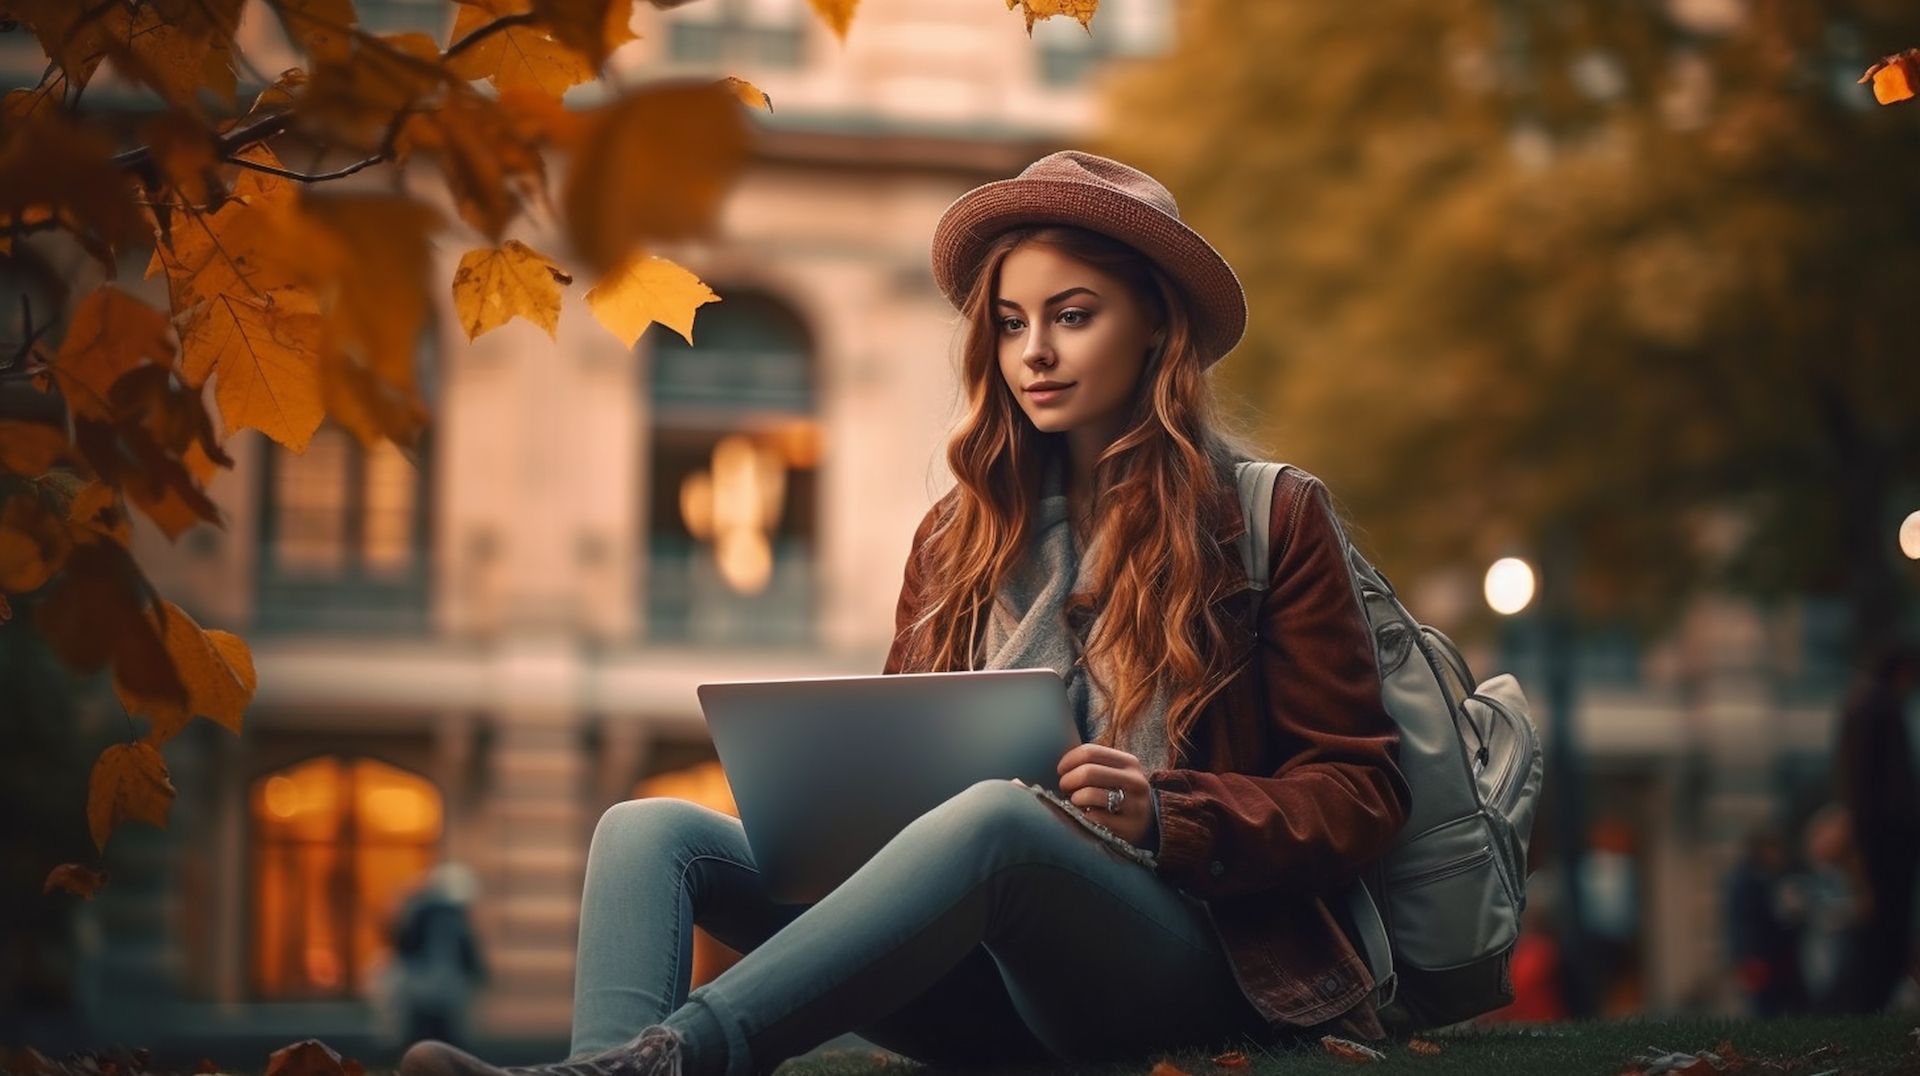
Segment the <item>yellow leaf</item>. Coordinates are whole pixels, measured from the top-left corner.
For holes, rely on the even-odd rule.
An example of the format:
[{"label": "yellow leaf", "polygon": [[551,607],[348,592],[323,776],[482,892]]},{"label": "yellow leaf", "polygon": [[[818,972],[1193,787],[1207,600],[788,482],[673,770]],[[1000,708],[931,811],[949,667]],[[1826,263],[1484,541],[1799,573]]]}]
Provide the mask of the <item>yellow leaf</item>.
[{"label": "yellow leaf", "polygon": [[197,713],[239,734],[245,709],[251,702],[258,682],[248,646],[230,632],[204,630],[176,604],[162,600],[161,607],[164,646],[188,694],[185,701],[160,697],[147,697],[114,678],[114,689],[123,707],[131,715],[148,717],[152,723],[148,741],[160,746],[179,733]]},{"label": "yellow leaf", "polygon": [[[465,84],[458,84],[435,110],[411,116],[401,127],[397,145],[404,154],[419,148],[437,156],[461,217],[490,238],[497,238],[518,209],[517,186],[541,187],[544,182],[544,160],[536,144],[524,134],[514,117],[496,101],[485,98]],[[515,96],[527,93],[523,86]]]},{"label": "yellow leaf", "polygon": [[571,283],[571,277],[550,259],[517,240],[508,240],[502,247],[471,250],[462,257],[451,284],[459,319],[470,340],[520,315],[555,336],[561,301],[561,285]]},{"label": "yellow leaf", "polygon": [[155,254],[168,279],[171,302],[181,339],[180,377],[194,387],[218,373],[215,398],[228,431],[252,427],[295,451],[302,451],[323,416],[316,368],[323,329],[317,297],[280,251],[286,243],[299,250],[300,236],[290,236],[282,223],[296,193],[287,181],[249,171],[235,187],[236,197],[211,214],[189,209],[174,224],[171,244],[158,244]]},{"label": "yellow leaf", "polygon": [[76,531],[76,542],[44,601],[33,611],[33,621],[40,634],[70,668],[85,674],[110,663],[114,677],[145,695],[186,698],[186,691],[166,652],[150,609],[151,586],[123,543]]},{"label": "yellow leaf", "polygon": [[325,328],[322,349],[352,351],[394,384],[413,386],[418,339],[430,315],[429,277],[432,273],[430,236],[445,225],[441,214],[428,204],[400,195],[365,193],[331,195],[308,192],[274,219],[283,237],[271,254],[286,263],[279,267],[309,286],[318,300]]},{"label": "yellow leaf", "polygon": [[814,11],[841,41],[845,40],[858,0],[811,0]]},{"label": "yellow leaf", "polygon": [[111,386],[123,373],[149,360],[162,365],[172,366],[175,351],[171,324],[165,315],[117,288],[106,284],[86,296],[77,306],[67,335],[53,363],[53,373],[74,412],[105,420],[114,414],[108,398]]},{"label": "yellow leaf", "polygon": [[164,760],[152,742],[110,744],[97,759],[90,774],[87,812],[90,831],[98,849],[103,851],[111,831],[124,820],[132,819],[164,828],[176,791],[170,780]]},{"label": "yellow leaf", "polygon": [[761,108],[770,113],[773,109],[769,95],[751,83],[733,76],[728,76],[719,80],[720,84],[725,85],[739,98],[741,102],[749,107]]},{"label": "yellow leaf", "polygon": [[303,451],[323,418],[317,363],[325,323],[306,300],[294,306],[272,297],[263,300],[231,293],[214,298],[181,336],[190,369],[202,379],[208,371],[218,372],[214,396],[228,433],[244,428],[254,428],[295,452]]},{"label": "yellow leaf", "polygon": [[630,27],[633,5],[632,0],[531,0],[531,8],[556,39],[583,54],[593,70],[597,71],[611,52],[635,37]]},{"label": "yellow leaf", "polygon": [[[569,88],[594,78],[594,66],[583,53],[554,39],[539,25],[514,25],[491,33],[449,60],[448,69],[463,79],[488,79],[499,91],[534,89],[559,99]],[[499,0],[469,0],[458,5],[450,40],[457,42],[509,12],[498,11]]]},{"label": "yellow leaf", "polygon": [[64,428],[46,423],[14,419],[0,419],[0,467],[16,475],[31,478],[46,473],[59,460],[68,455],[69,441]]},{"label": "yellow leaf", "polygon": [[300,45],[314,60],[340,60],[346,58],[351,42],[351,30],[358,22],[352,0],[274,0],[271,6],[278,15],[289,38]]},{"label": "yellow leaf", "polygon": [[63,521],[44,507],[33,493],[18,493],[7,498],[0,510],[0,590],[15,593],[25,593],[38,589],[61,567],[70,552],[71,540]]},{"label": "yellow leaf", "polygon": [[1098,0],[1007,0],[1008,11],[1020,7],[1023,11],[1027,32],[1031,35],[1033,25],[1037,18],[1049,18],[1058,14],[1074,18],[1090,31],[1090,22],[1098,6]]},{"label": "yellow leaf", "polygon": [[723,199],[746,161],[748,146],[747,119],[733,90],[714,82],[672,81],[637,90],[596,112],[591,133],[577,153],[568,176],[564,202],[568,234],[574,249],[595,271],[609,271],[643,243],[704,237],[715,228]]},{"label": "yellow leaf", "polygon": [[131,542],[131,529],[129,520],[117,502],[115,487],[97,480],[89,483],[75,494],[68,507],[68,523],[74,533],[84,538],[90,535],[111,538],[124,546]]},{"label": "yellow leaf", "polygon": [[587,292],[586,299],[596,319],[631,349],[648,324],[656,321],[676,331],[690,344],[696,308],[720,298],[693,273],[669,259],[644,254],[622,265]]}]

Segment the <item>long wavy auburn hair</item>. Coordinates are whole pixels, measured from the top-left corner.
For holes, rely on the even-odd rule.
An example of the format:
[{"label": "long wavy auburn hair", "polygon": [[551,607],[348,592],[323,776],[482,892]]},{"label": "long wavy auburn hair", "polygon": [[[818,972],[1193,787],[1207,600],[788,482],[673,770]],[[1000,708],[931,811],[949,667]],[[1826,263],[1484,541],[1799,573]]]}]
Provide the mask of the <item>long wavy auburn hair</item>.
[{"label": "long wavy auburn hair", "polygon": [[1247,585],[1230,538],[1240,527],[1231,463],[1257,455],[1243,435],[1220,427],[1202,354],[1195,350],[1190,311],[1176,285],[1149,258],[1122,242],[1077,226],[1039,225],[1006,230],[992,243],[961,307],[965,330],[960,361],[966,412],[947,445],[947,461],[958,482],[922,547],[923,611],[904,629],[905,667],[930,671],[976,668],[990,601],[1026,546],[1048,458],[1067,454],[1065,434],[1040,432],[1021,409],[1000,370],[994,297],[1005,257],[1025,243],[1043,244],[1119,278],[1165,330],[1164,341],[1143,369],[1125,429],[1095,462],[1093,587],[1069,597],[1065,613],[1073,626],[1095,624],[1081,659],[1111,707],[1099,742],[1115,746],[1140,717],[1161,683],[1168,689],[1168,759],[1178,760],[1199,712],[1236,670],[1237,649],[1226,609],[1214,603]]}]

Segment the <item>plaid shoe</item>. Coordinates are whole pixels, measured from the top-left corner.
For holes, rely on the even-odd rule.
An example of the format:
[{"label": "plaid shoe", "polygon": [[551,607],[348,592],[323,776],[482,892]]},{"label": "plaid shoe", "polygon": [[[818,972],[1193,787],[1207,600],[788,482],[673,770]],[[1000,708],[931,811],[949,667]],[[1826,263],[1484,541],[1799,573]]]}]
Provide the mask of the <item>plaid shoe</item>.
[{"label": "plaid shoe", "polygon": [[540,1065],[504,1068],[493,1066],[464,1051],[440,1040],[423,1040],[406,1050],[398,1069],[399,1076],[683,1076],[684,1042],[677,1031],[663,1025],[651,1025],[625,1044],[584,1057]]}]

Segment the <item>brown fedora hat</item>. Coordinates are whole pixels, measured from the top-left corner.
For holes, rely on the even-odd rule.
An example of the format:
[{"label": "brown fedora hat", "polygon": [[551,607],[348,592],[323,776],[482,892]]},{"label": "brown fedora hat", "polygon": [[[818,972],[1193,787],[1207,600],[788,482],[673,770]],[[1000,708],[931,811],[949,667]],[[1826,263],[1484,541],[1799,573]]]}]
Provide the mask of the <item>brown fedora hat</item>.
[{"label": "brown fedora hat", "polygon": [[993,237],[1012,226],[1055,223],[1079,226],[1126,242],[1156,262],[1184,292],[1195,317],[1196,344],[1208,366],[1226,354],[1243,336],[1248,314],[1244,290],[1228,262],[1200,235],[1180,220],[1175,199],[1163,185],[1142,171],[1106,157],[1075,150],[1061,150],[1037,159],[1014,178],[986,183],[963,194],[950,203],[935,226],[931,246],[932,271],[938,288],[957,309],[961,305]]}]

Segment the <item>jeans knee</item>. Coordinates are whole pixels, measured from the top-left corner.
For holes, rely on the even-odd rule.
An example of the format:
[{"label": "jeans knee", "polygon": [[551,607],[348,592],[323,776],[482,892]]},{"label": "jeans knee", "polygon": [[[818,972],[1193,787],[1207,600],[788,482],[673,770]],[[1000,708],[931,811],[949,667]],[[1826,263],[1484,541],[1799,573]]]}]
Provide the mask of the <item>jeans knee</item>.
[{"label": "jeans knee", "polygon": [[605,810],[596,824],[590,847],[590,855],[631,855],[642,851],[692,839],[718,825],[733,821],[729,816],[691,801],[669,796],[652,796],[625,800],[613,804]]},{"label": "jeans knee", "polygon": [[936,825],[943,847],[956,854],[964,854],[970,859],[997,855],[1028,858],[1049,839],[1057,839],[1062,830],[1047,814],[1052,809],[1026,788],[1005,779],[986,779],[973,783],[935,808],[928,819]]}]

